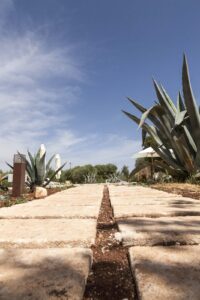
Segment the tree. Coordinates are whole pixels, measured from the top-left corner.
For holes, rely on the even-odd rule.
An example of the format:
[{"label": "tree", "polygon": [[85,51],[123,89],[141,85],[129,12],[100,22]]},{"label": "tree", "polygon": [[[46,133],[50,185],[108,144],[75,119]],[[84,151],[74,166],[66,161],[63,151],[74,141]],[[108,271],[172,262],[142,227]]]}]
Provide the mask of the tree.
[{"label": "tree", "polygon": [[113,164],[103,164],[101,165],[95,165],[95,169],[97,170],[97,181],[100,182],[104,182],[113,175],[116,174],[117,170],[117,166],[116,166]]},{"label": "tree", "polygon": [[93,165],[88,164],[88,165],[81,166],[77,166],[71,169],[64,171],[63,172],[62,178],[66,179],[64,180],[69,180],[73,183],[87,183],[100,182],[104,182],[113,175],[116,174],[117,170],[117,166],[110,164],[91,166]]},{"label": "tree", "polygon": [[128,181],[129,177],[129,171],[128,166],[124,165],[122,168],[121,173],[121,178],[126,181]]}]

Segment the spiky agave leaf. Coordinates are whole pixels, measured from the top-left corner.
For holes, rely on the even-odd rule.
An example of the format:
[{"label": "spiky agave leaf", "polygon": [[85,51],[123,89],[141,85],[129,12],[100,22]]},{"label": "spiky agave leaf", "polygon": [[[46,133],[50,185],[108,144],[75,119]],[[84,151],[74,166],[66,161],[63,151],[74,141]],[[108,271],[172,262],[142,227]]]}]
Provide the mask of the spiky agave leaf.
[{"label": "spiky agave leaf", "polygon": [[51,163],[55,157],[55,153],[54,155],[52,155],[48,162],[46,166],[46,173],[48,173],[49,172]]},{"label": "spiky agave leaf", "polygon": [[36,184],[41,185],[42,185],[45,179],[46,169],[45,170],[45,165],[46,151],[42,156],[41,158],[39,154],[38,156],[38,153],[37,153],[35,161],[37,176],[37,180]]},{"label": "spiky agave leaf", "polygon": [[154,85],[157,97],[161,106],[162,106],[165,111],[166,115],[167,115],[171,125],[173,124],[173,120],[175,113],[168,101],[165,97],[165,95],[164,95],[162,90],[155,80],[153,80]]},{"label": "spiky agave leaf", "polygon": [[162,85],[160,85],[160,88],[163,94],[163,95],[165,98],[168,104],[168,106],[172,106],[171,107],[175,114],[176,112],[176,107],[169,95],[168,95],[166,91]]},{"label": "spiky agave leaf", "polygon": [[[178,169],[179,170],[183,169],[183,168],[173,157],[167,148],[165,149],[164,147],[163,149],[159,148],[163,145],[163,142],[158,135],[155,128],[153,127],[151,127],[145,123],[143,123],[142,128],[147,131],[149,135],[153,138],[156,144],[157,145],[152,146],[152,147],[160,156],[164,160],[169,164],[171,164],[173,167]],[[126,115],[136,123],[139,125],[140,121],[141,120],[134,115],[133,115],[125,111],[123,111]]]},{"label": "spiky agave leaf", "polygon": [[200,119],[199,110],[194,96],[193,93],[190,81],[188,66],[186,57],[185,54],[183,59],[182,78],[183,92],[185,104],[188,114],[190,118],[191,127],[192,129],[191,134],[197,147],[196,162],[197,168],[200,168]]},{"label": "spiky agave leaf", "polygon": [[[159,138],[148,124],[144,123],[142,126],[144,130],[146,130],[147,133],[154,138],[155,142],[159,145],[162,145],[162,143],[160,139]],[[125,114],[137,124],[139,125],[140,123],[140,119],[134,115],[122,110],[123,113]]]},{"label": "spiky agave leaf", "polygon": [[54,179],[58,172],[62,170],[66,164],[66,162],[62,164],[61,167],[58,168],[49,179],[50,180],[46,180],[48,181],[43,185],[45,187]]},{"label": "spiky agave leaf", "polygon": [[136,107],[140,112],[144,113],[147,109],[137,102],[129,97],[126,98],[130,101],[130,103]]},{"label": "spiky agave leaf", "polygon": [[177,99],[177,110],[180,112],[186,110],[186,108],[183,101],[180,91],[179,91]]},{"label": "spiky agave leaf", "polygon": [[160,105],[156,105],[151,107],[143,113],[141,119],[140,118],[139,128],[141,128],[145,121],[149,116],[151,114],[153,114],[155,117],[156,118],[160,115],[158,114],[163,114],[164,112],[161,106]]},{"label": "spiky agave leaf", "polygon": [[13,166],[7,162],[6,163],[13,171]]},{"label": "spiky agave leaf", "polygon": [[[32,181],[35,182],[36,176],[36,168],[35,159],[29,151],[27,151],[28,153],[29,158],[31,163],[30,166],[31,166],[31,170],[28,172],[30,177],[31,177]],[[31,176],[30,174],[31,172]]]},{"label": "spiky agave leaf", "polygon": [[[159,103],[158,103],[149,109],[144,108],[134,101],[130,101],[142,114],[141,119],[128,113],[125,114],[135,122],[155,140],[154,150],[161,156],[161,158],[174,168],[185,174],[193,174],[196,170],[200,170],[200,118],[199,109],[194,98],[190,82],[186,57],[184,56],[182,75],[183,92],[185,104],[184,104],[180,93],[179,93],[176,107],[167,93],[161,85],[158,85],[156,81],[154,81],[154,85]],[[150,126],[146,122],[147,118],[153,123],[154,127],[150,130]],[[161,107],[164,113],[158,112],[159,106]],[[173,150],[173,154],[169,150]]]}]

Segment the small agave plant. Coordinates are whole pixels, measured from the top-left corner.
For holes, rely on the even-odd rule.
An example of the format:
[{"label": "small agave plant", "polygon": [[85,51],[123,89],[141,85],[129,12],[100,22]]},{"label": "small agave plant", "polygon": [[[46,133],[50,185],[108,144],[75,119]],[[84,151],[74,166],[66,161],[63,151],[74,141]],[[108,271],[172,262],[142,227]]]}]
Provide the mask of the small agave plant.
[{"label": "small agave plant", "polygon": [[[50,169],[51,162],[52,162],[55,157],[55,155],[52,156],[46,164],[46,151],[43,145],[41,145],[41,146],[35,155],[33,155],[28,151],[27,150],[29,159],[30,160],[26,159],[26,171],[28,175],[28,178],[26,183],[32,192],[33,191],[35,190],[36,186],[46,187],[56,176],[57,174],[58,173],[62,170],[66,163],[62,164],[51,176],[50,178],[47,178],[47,175]],[[14,168],[9,164],[7,163],[9,167]],[[19,155],[21,155],[20,152]]]},{"label": "small agave plant", "polygon": [[[128,99],[134,107],[138,109],[142,114],[140,119],[136,115],[123,111],[129,118],[139,125],[139,128],[142,128],[143,138],[143,142],[146,135],[149,135],[153,140],[152,146],[162,159],[162,161],[156,161],[158,167],[163,168],[168,171],[168,173],[178,177],[186,178],[190,176],[194,176],[198,177],[200,174],[200,112],[192,90],[190,81],[187,61],[184,54],[182,72],[182,93],[178,92],[177,102],[176,106],[163,87],[163,86],[154,81],[154,85],[158,101],[151,107],[147,109],[137,102],[129,98]],[[132,175],[138,171],[138,168],[132,171]]]}]

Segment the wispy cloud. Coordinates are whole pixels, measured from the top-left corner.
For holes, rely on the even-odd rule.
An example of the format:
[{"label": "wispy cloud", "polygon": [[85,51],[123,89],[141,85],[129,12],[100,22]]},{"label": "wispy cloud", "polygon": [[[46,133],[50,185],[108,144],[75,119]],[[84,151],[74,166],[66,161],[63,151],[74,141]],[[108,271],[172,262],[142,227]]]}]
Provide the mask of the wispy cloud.
[{"label": "wispy cloud", "polygon": [[0,2],[0,15],[2,22],[0,22],[0,38],[1,42],[0,53],[0,113],[1,127],[0,134],[1,156],[1,162],[12,159],[13,153],[18,150],[23,151],[28,148],[34,149],[38,147],[40,143],[48,142],[50,144],[58,139],[58,146],[64,143],[65,138],[68,139],[68,144],[79,141],[70,130],[65,130],[68,121],[72,116],[69,112],[69,106],[79,98],[80,92],[80,83],[85,80],[85,76],[77,60],[73,55],[71,50],[73,46],[68,43],[64,46],[50,44],[46,38],[38,31],[25,30],[22,35],[13,29],[12,31],[6,30],[5,24],[9,14],[9,11],[14,9],[13,2],[7,0]]},{"label": "wispy cloud", "polygon": [[10,30],[12,24],[6,25],[9,18],[9,13],[15,11],[14,1],[8,0],[2,0],[0,3],[0,38],[1,42],[0,53],[0,118],[1,122],[0,135],[0,167],[6,168],[4,161],[11,161],[14,153],[18,150],[25,154],[28,147],[32,151],[36,151],[42,142],[46,145],[49,155],[56,153],[60,153],[63,160],[70,161],[72,165],[92,163],[92,164],[105,163],[114,163],[120,166],[126,164],[132,167],[134,162],[130,156],[140,148],[140,142],[132,140],[126,137],[109,134],[102,136],[101,132],[98,133],[86,132],[83,137],[79,132],[75,131],[69,126],[71,118],[76,118],[70,112],[71,104],[77,104],[80,97],[82,84],[88,79],[79,62],[78,57],[74,56],[73,45],[66,41],[62,44],[49,42],[48,35],[42,33],[42,29],[26,30],[28,29],[17,31],[14,27]]},{"label": "wispy cloud", "polygon": [[131,139],[127,137],[123,136],[114,135],[110,134],[106,135],[102,138],[98,135],[93,135],[87,136],[87,138],[82,140],[78,142],[78,144],[75,143],[68,148],[62,153],[62,157],[66,160],[71,162],[75,167],[75,165],[94,164],[102,164],[111,163],[116,164],[119,168],[126,164],[130,167],[130,169],[134,167],[134,160],[132,157],[134,153],[141,149],[141,141]]}]

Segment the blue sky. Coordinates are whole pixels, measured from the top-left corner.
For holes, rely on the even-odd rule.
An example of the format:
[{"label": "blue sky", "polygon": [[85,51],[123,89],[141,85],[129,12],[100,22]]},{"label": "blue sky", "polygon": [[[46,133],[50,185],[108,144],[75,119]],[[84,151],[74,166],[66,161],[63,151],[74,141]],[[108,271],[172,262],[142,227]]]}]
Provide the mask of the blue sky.
[{"label": "blue sky", "polygon": [[115,163],[120,167],[126,163],[131,169],[134,163],[131,155],[141,148],[141,132],[137,130],[137,126],[129,120],[121,113],[121,109],[135,112],[126,99],[127,95],[150,107],[155,98],[152,82],[152,77],[161,82],[174,100],[181,86],[181,75],[182,53],[186,52],[189,62],[192,83],[195,95],[199,100],[200,40],[200,2],[196,0],[124,0],[58,0],[0,0],[0,117],[1,121],[0,140],[1,149],[0,167],[5,168],[4,160],[12,161],[13,154],[18,150],[25,153],[28,147],[34,153],[41,143],[45,144],[49,154],[60,153],[63,160],[71,161],[72,165],[91,163]]}]

